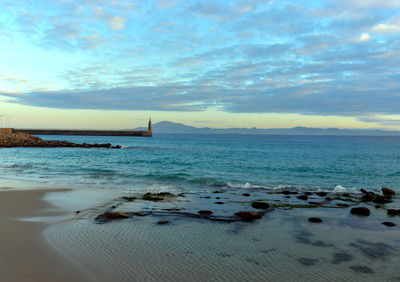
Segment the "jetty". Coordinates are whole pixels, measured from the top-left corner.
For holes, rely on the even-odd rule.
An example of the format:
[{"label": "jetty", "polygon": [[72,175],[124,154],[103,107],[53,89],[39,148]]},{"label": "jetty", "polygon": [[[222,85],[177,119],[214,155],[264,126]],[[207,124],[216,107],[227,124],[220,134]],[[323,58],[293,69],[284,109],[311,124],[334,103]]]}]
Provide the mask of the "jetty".
[{"label": "jetty", "polygon": [[106,148],[119,149],[122,147],[119,145],[113,145],[109,143],[101,144],[90,144],[84,143],[80,144],[67,141],[51,140],[44,140],[36,136],[26,133],[20,132],[12,128],[0,128],[0,148],[26,147],[48,147],[52,148],[57,147],[70,147],[93,148]]},{"label": "jetty", "polygon": [[148,130],[80,130],[58,129],[15,129],[19,132],[34,135],[66,135],[89,136],[127,136],[148,137],[152,137],[152,123],[150,118],[148,125]]}]

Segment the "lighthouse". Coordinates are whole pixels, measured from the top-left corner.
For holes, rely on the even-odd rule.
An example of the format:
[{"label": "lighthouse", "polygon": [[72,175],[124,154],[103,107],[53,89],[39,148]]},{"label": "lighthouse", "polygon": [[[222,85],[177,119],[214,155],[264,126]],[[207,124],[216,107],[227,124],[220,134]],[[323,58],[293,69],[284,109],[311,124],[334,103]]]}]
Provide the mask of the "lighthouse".
[{"label": "lighthouse", "polygon": [[148,131],[152,131],[152,126],[151,117],[149,118],[148,127]]}]

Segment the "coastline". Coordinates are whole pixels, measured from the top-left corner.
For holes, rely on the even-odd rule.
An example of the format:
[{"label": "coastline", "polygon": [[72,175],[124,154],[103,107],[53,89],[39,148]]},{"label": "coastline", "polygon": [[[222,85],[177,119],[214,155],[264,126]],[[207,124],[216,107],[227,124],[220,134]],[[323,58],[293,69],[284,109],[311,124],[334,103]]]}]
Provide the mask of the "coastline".
[{"label": "coastline", "polygon": [[[0,205],[1,216],[0,251],[2,255],[0,260],[1,280],[8,281],[129,281],[136,280],[159,281],[263,281],[267,280],[280,281],[323,281],[327,278],[346,281],[351,279],[368,281],[400,279],[395,268],[399,261],[400,244],[398,240],[399,228],[387,228],[379,223],[388,216],[377,208],[368,219],[350,216],[347,209],[308,209],[300,208],[295,210],[277,208],[255,222],[215,222],[207,220],[181,217],[174,213],[164,216],[143,216],[104,223],[96,222],[95,217],[109,208],[121,211],[156,210],[161,208],[180,207],[187,211],[208,208],[221,215],[232,213],[231,208],[243,208],[247,205],[239,200],[245,191],[251,194],[250,198],[280,197],[281,193],[252,189],[244,189],[195,194],[190,193],[179,199],[164,201],[131,200],[114,191],[98,189],[49,189],[26,187],[21,183],[12,191],[12,181],[5,185],[1,182]],[[321,224],[310,223],[307,219],[312,216],[319,216],[325,221]],[[215,205],[215,198],[226,201],[228,205]],[[159,219],[167,219],[170,223],[159,225]]]},{"label": "coastline", "polygon": [[21,220],[21,218],[31,218],[52,217],[56,218],[67,214],[66,211],[55,207],[42,199],[46,193],[67,191],[67,189],[34,189],[21,185],[14,189],[9,185],[13,182],[2,181],[2,187],[0,194],[0,222],[1,226],[0,239],[0,273],[0,279],[3,281],[72,281],[94,281],[88,277],[89,276],[55,250],[45,239],[42,232],[50,225],[50,222],[32,221]]}]

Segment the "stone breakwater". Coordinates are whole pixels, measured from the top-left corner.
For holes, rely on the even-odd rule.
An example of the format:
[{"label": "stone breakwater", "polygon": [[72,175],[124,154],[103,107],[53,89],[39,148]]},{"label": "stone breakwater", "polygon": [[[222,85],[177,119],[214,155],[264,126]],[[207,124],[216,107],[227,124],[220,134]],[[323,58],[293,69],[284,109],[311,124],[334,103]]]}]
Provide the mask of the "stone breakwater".
[{"label": "stone breakwater", "polygon": [[85,143],[81,144],[65,141],[48,140],[44,140],[38,137],[34,136],[30,134],[20,132],[10,128],[0,129],[0,147],[9,147],[7,148],[14,147],[72,147],[95,148],[114,148],[118,149],[122,147],[118,145],[114,146],[109,143],[103,144],[89,144]]}]

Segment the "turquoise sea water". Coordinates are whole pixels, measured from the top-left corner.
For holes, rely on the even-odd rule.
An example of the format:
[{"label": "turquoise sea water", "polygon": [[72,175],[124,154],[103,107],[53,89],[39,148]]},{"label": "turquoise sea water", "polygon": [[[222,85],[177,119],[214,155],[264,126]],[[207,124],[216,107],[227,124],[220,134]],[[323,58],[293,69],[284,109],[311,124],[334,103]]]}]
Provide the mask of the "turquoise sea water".
[{"label": "turquoise sea water", "polygon": [[[75,148],[0,148],[0,178],[44,183],[62,187],[78,187],[72,190],[47,193],[43,199],[68,211],[70,215],[51,222],[57,222],[44,230],[44,237],[51,245],[99,281],[132,281],[132,277],[146,281],[399,281],[400,249],[400,218],[388,216],[387,208],[400,209],[398,193],[391,202],[380,207],[372,202],[360,202],[357,193],[361,187],[377,191],[384,186],[400,191],[400,138],[390,137],[291,136],[197,135],[160,135],[151,138],[117,137],[43,136],[41,138],[65,140],[81,143],[109,143],[122,145],[123,149]],[[220,222],[196,217],[199,210],[210,210],[215,217],[231,217],[238,211],[261,211],[252,207],[253,200],[267,202],[272,206],[261,219],[250,222]],[[98,223],[95,219],[106,211],[121,212],[145,212],[149,216],[138,216],[106,223]],[[329,194],[330,200],[316,193],[310,193],[307,202],[292,194],[275,193],[274,189],[308,191],[325,190],[338,192]],[[141,193],[167,191],[185,194],[163,201],[146,201]],[[367,217],[352,215],[350,211],[355,205],[370,208],[371,215]],[[323,223],[309,223],[309,217],[319,217]],[[395,223],[394,228],[383,225],[386,220]],[[45,218],[29,218],[24,220],[45,221],[50,219]],[[127,200],[122,196],[136,196],[136,201]],[[167,220],[168,224],[158,225],[159,220]],[[339,192],[355,192],[348,196]]]},{"label": "turquoise sea water", "polygon": [[183,191],[205,191],[219,187],[230,189],[239,188],[256,188],[281,189],[289,187],[293,189],[350,191],[361,188],[378,189],[384,185],[400,191],[400,138],[396,137],[305,136],[235,135],[180,135],[156,134],[151,138],[122,137],[60,136],[40,136],[45,139],[66,140],[79,143],[109,143],[123,145],[123,149],[45,148],[0,148],[0,177],[8,179],[25,180],[64,186],[102,187],[106,189],[120,189],[128,191],[162,190]]}]

